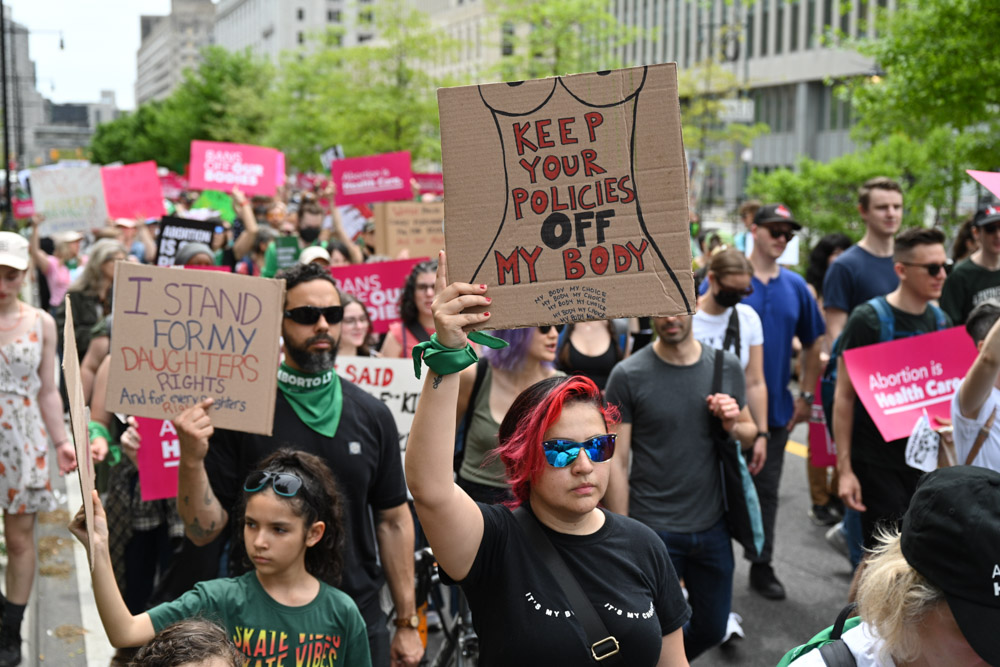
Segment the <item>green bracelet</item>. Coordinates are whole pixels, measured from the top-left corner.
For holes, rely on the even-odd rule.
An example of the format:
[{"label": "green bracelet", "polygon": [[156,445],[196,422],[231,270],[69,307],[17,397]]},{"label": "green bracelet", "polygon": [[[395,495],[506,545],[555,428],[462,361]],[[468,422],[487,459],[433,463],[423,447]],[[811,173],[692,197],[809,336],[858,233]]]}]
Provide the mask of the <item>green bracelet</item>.
[{"label": "green bracelet", "polygon": [[116,466],[122,461],[122,451],[119,445],[115,444],[109,445],[108,453],[105,459],[110,468]]},{"label": "green bracelet", "polygon": [[90,421],[88,425],[88,432],[89,440],[92,441],[97,437],[103,437],[110,445],[112,440],[111,435],[107,427],[99,422],[94,421]]},{"label": "green bracelet", "polygon": [[[430,340],[419,344],[414,347],[412,354],[415,374],[418,380],[421,376],[421,358],[433,372],[439,375],[446,375],[458,372],[478,361],[478,357],[470,343],[463,348],[453,348],[447,347],[440,343],[436,334],[432,334]],[[473,341],[494,349],[501,349],[508,346],[507,342],[488,334],[479,331],[469,333],[467,337]]]}]

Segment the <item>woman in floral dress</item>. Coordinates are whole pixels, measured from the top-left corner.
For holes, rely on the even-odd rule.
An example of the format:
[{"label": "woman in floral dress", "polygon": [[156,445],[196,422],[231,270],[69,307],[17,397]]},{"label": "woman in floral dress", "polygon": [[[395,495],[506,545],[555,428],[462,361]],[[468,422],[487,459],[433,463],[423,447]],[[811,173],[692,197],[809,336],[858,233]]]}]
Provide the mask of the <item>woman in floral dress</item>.
[{"label": "woman in floral dress", "polygon": [[56,330],[54,320],[48,313],[21,302],[18,298],[29,263],[29,243],[16,233],[0,232],[0,506],[4,511],[4,528],[7,552],[6,589],[0,628],[0,667],[19,664],[21,657],[20,625],[33,582],[36,559],[34,533],[36,512],[54,510],[56,505],[49,479],[48,446],[50,439],[55,443],[60,474],[76,468],[74,448],[66,433],[56,375]]}]

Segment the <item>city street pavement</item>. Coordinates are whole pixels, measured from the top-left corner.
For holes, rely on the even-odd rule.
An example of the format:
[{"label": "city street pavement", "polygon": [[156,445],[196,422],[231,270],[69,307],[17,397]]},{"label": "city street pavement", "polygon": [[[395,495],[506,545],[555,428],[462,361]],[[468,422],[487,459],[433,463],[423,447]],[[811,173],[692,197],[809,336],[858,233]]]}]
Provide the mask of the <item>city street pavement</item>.
[{"label": "city street pavement", "polygon": [[[773,666],[784,652],[831,624],[844,604],[850,580],[850,567],[846,559],[826,546],[824,529],[813,525],[807,515],[809,505],[803,448],[796,443],[806,443],[806,426],[799,426],[792,433],[792,444],[786,449],[779,504],[777,544],[774,564],[777,575],[786,587],[788,599],[777,602],[765,600],[748,588],[748,566],[737,549],[733,610],[743,616],[746,638],[708,652],[693,663],[701,667],[740,665],[750,667]],[[38,535],[40,566],[32,599],[25,620],[23,665],[30,667],[52,665],[72,667],[106,667],[113,652],[108,643],[94,605],[85,552],[65,528],[71,514],[80,506],[80,493],[76,474],[61,478],[54,474],[53,484],[59,491],[60,509],[39,517]],[[431,635],[432,646],[441,636]]]}]

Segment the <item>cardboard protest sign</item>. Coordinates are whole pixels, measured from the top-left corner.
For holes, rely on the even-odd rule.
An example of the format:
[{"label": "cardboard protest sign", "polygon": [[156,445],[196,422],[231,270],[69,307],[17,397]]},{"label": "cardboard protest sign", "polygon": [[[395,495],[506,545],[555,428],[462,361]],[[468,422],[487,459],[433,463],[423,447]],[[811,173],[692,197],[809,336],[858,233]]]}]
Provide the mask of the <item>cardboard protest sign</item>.
[{"label": "cardboard protest sign", "polygon": [[107,214],[100,166],[87,166],[61,169],[38,169],[31,172],[31,188],[35,210],[45,216],[45,220],[40,226],[39,233],[44,236],[67,231],[84,231],[105,225]]},{"label": "cardboard protest sign", "polygon": [[160,232],[158,240],[156,266],[173,266],[176,254],[186,244],[192,242],[198,242],[210,245],[215,227],[214,223],[168,216],[163,218],[160,223]]},{"label": "cardboard protest sign", "polygon": [[294,265],[297,261],[300,252],[299,241],[298,237],[292,236],[284,236],[274,239],[277,264],[279,270],[287,268]]},{"label": "cardboard protest sign", "polygon": [[234,186],[238,186],[247,196],[258,195],[271,196],[275,194],[278,181],[276,172],[279,161],[276,149],[256,146],[218,142],[192,141],[190,155],[190,187],[194,189],[231,191]]},{"label": "cardboard protest sign", "polygon": [[667,64],[530,81],[439,89],[438,94],[441,125],[449,280],[488,284],[492,299],[489,329],[643,315],[664,316],[692,312],[695,301],[689,242],[687,185],[676,78],[676,64]]},{"label": "cardboard protest sign", "polygon": [[331,267],[331,273],[341,290],[358,298],[366,306],[374,333],[386,333],[391,323],[400,320],[399,303],[403,287],[414,265],[427,258],[370,263],[338,267]]},{"label": "cardboard protest sign", "polygon": [[443,184],[443,174],[439,173],[414,173],[413,177],[417,182],[420,195],[429,194],[440,196],[444,194]]},{"label": "cardboard protest sign", "polygon": [[338,356],[336,363],[336,371],[343,379],[352,383],[381,401],[390,409],[398,431],[400,450],[405,451],[406,443],[423,383],[414,376],[412,360],[406,359],[396,359],[354,356]]},{"label": "cardboard protest sign", "polygon": [[14,217],[18,219],[27,219],[32,217],[35,211],[33,199],[12,199],[12,212]]},{"label": "cardboard protest sign", "polygon": [[120,262],[116,266],[114,282],[114,327],[110,350],[111,364],[107,393],[107,410],[157,419],[172,419],[186,408],[209,397],[214,398],[211,414],[214,427],[270,435],[273,425],[284,282],[215,271],[184,271]]},{"label": "cardboard protest sign", "polygon": [[142,441],[137,454],[137,463],[142,501],[149,501],[177,497],[178,470],[180,459],[180,445],[176,430],[170,419],[152,419],[137,416],[137,430]]},{"label": "cardboard protest sign", "polygon": [[982,185],[996,197],[1000,197],[1000,172],[991,172],[972,170],[966,170],[969,175]]},{"label": "cardboard protest sign", "polygon": [[854,389],[882,436],[887,442],[909,436],[924,409],[930,417],[950,418],[950,402],[960,383],[976,357],[976,348],[963,327],[954,327],[942,331],[846,350],[843,356]]},{"label": "cardboard protest sign", "polygon": [[437,257],[438,251],[444,248],[445,242],[443,227],[444,213],[444,202],[423,203],[409,201],[384,203],[375,206],[376,224],[376,253],[392,257],[398,257],[401,251],[407,251],[409,257],[425,256],[430,257]]},{"label": "cardboard protest sign", "polygon": [[101,170],[108,216],[112,218],[160,218],[164,213],[161,187],[155,161],[144,162],[114,167],[104,166]]},{"label": "cardboard protest sign", "polygon": [[70,423],[77,461],[79,481],[86,521],[88,545],[87,551],[92,572],[94,567],[91,547],[94,537],[94,506],[92,492],[95,487],[94,467],[90,452],[88,425],[90,420],[89,411],[85,404],[81,378],[79,359],[76,343],[72,309],[69,298],[65,298],[66,319],[64,325],[64,350],[62,366],[69,401]]},{"label": "cardboard protest sign", "polygon": [[332,163],[331,173],[337,189],[335,199],[336,206],[374,202],[405,200],[412,199],[413,195],[411,183],[412,178],[410,153],[405,151],[362,157],[337,160]]}]

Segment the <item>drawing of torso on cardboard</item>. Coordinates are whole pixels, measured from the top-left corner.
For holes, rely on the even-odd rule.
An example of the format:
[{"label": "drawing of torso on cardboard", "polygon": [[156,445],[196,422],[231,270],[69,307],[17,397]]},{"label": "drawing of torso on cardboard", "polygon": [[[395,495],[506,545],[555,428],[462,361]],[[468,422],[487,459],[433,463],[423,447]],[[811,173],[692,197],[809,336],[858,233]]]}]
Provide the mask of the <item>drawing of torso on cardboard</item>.
[{"label": "drawing of torso on cardboard", "polygon": [[[507,287],[519,297],[491,307],[491,327],[610,318],[642,312],[657,314],[689,312],[694,304],[687,231],[687,191],[678,110],[669,108],[670,99],[677,106],[674,66],[659,66],[504,84],[480,85],[442,91],[441,100],[455,105],[462,98],[461,129],[442,121],[443,146],[452,154],[446,156],[446,228],[451,279]],[[617,294],[609,278],[630,275],[629,294]],[[481,166],[477,169],[461,169],[455,186],[455,163],[475,157]],[[469,125],[480,129],[465,146],[457,146],[455,140],[469,137]],[[635,311],[637,295],[650,306]]]}]

